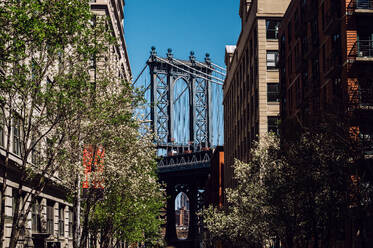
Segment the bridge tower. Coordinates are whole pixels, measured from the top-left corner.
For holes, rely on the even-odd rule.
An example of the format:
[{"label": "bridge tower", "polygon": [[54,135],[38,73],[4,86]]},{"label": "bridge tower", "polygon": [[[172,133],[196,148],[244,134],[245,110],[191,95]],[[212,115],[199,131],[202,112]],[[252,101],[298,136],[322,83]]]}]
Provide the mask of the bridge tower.
[{"label": "bridge tower", "polygon": [[[151,76],[151,121],[153,130],[158,140],[156,140],[158,149],[165,150],[168,154],[177,152],[178,153],[188,150],[195,151],[205,149],[211,146],[211,115],[209,106],[211,105],[211,73],[213,70],[209,56],[210,55],[206,53],[205,62],[201,63],[196,61],[193,51],[189,57],[189,61],[181,61],[173,58],[172,50],[168,49],[167,58],[158,58],[155,48],[152,46],[151,56],[147,63],[149,67]],[[186,114],[175,106],[183,97],[187,99]],[[181,117],[186,121],[178,123],[177,119]],[[185,124],[179,131],[177,124]],[[179,81],[185,86],[178,88]],[[180,131],[184,133],[180,135]]]},{"label": "bridge tower", "polygon": [[[167,244],[178,248],[189,247],[187,248],[200,247],[201,235],[203,231],[202,220],[196,215],[204,204],[203,196],[210,169],[210,160],[212,156],[212,145],[220,145],[213,133],[222,132],[222,124],[216,126],[219,130],[213,130],[214,123],[222,122],[222,87],[225,76],[225,69],[212,63],[209,54],[206,54],[203,62],[198,61],[192,51],[188,60],[175,59],[170,48],[164,58],[158,56],[155,48],[152,46],[150,56],[145,67],[133,83],[135,84],[143,73],[148,67],[150,77],[149,84],[145,86],[150,105],[144,116],[146,116],[144,123],[150,122],[152,131],[156,134],[155,142],[158,150],[159,159],[158,164],[158,173],[160,180],[167,185],[166,192],[168,197],[167,201],[166,226],[166,237]],[[184,193],[189,197],[189,221],[188,238],[184,240],[179,240],[176,233],[175,200],[180,191]]]}]

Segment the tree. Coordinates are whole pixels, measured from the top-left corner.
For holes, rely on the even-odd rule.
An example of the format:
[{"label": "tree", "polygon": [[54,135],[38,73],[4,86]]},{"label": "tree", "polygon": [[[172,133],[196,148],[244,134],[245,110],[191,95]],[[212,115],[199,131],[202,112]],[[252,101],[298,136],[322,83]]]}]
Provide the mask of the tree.
[{"label": "tree", "polygon": [[[94,75],[90,95],[81,98],[83,105],[88,106],[67,124],[67,138],[64,145],[68,150],[66,157],[61,157],[59,163],[63,164],[61,174],[69,175],[63,179],[71,192],[78,224],[74,227],[74,247],[86,247],[89,233],[93,237],[101,236],[99,242],[104,247],[112,247],[117,242],[124,241],[128,242],[157,241],[159,237],[161,223],[158,217],[162,203],[163,195],[155,173],[155,148],[152,142],[152,134],[141,135],[139,131],[140,122],[133,117],[133,112],[142,99],[136,93],[129,82],[125,81],[118,70],[118,64],[111,52],[112,48],[117,45],[116,40],[110,36],[110,30],[106,29],[105,18],[96,15],[95,22],[95,32],[101,34],[92,45],[95,52],[91,74]],[[86,176],[81,165],[83,149],[88,146],[92,148],[94,158],[97,149],[105,150],[103,168],[90,169],[89,174],[91,187],[85,190],[84,203],[80,206],[82,190],[81,179]],[[103,187],[102,191],[96,188],[98,180]],[[90,167],[95,167],[94,159]],[[78,225],[81,218],[82,226]],[[138,215],[132,216],[133,212]]]},{"label": "tree", "polygon": [[237,187],[226,190],[227,206],[223,209],[215,209],[211,207],[204,213],[206,224],[212,239],[224,239],[242,247],[258,247],[269,242],[280,241],[285,247],[290,248],[296,245],[300,247],[317,246],[320,239],[323,247],[330,247],[330,241],[340,236],[349,203],[348,194],[351,190],[349,177],[351,173],[351,147],[347,139],[340,138],[334,130],[326,128],[305,130],[299,138],[286,145],[286,149],[281,149],[279,139],[273,136],[261,137],[259,143],[254,144],[250,154],[251,158],[247,164],[236,161],[234,168],[234,177]]},{"label": "tree", "polygon": [[203,212],[204,222],[208,230],[209,235],[212,241],[219,240],[229,243],[235,247],[262,247],[262,245],[270,236],[269,215],[271,210],[268,205],[266,184],[268,175],[275,170],[278,170],[283,162],[275,157],[279,150],[279,141],[274,135],[266,137],[262,137],[259,142],[255,142],[251,150],[249,162],[247,164],[236,160],[234,166],[234,175],[233,177],[236,187],[227,189],[225,193],[227,203],[226,208],[218,209],[211,206]]},{"label": "tree", "polygon": [[[76,247],[85,247],[89,232],[95,238],[99,232],[101,237],[99,241],[103,247],[113,247],[117,241],[135,242],[146,241],[157,241],[161,223],[158,218],[161,206],[163,206],[163,195],[155,173],[155,148],[152,143],[152,135],[141,136],[138,130],[139,125],[138,121],[132,118],[132,112],[136,102],[136,98],[132,93],[132,89],[129,84],[123,81],[119,84],[113,85],[115,81],[103,84],[97,80],[94,105],[80,117],[77,129],[71,127],[72,131],[79,130],[79,137],[80,149],[76,149],[75,141],[65,145],[73,151],[82,151],[83,146],[88,144],[93,147],[103,147],[105,151],[104,171],[98,175],[104,183],[103,196],[97,195],[94,188],[88,189],[82,209],[82,232]],[[78,196],[81,192],[81,180],[76,179],[84,176],[81,164],[81,156],[75,155],[65,160],[67,172],[66,185],[70,185],[75,203],[79,202]],[[78,204],[74,204],[74,208],[78,208]],[[108,77],[111,81],[114,77]],[[94,178],[93,173],[90,178]]]},{"label": "tree", "polygon": [[[20,197],[14,197],[15,204],[10,241],[10,247],[16,247],[19,236],[32,206],[36,198],[49,182],[56,182],[55,173],[60,165],[56,162],[58,157],[63,156],[65,152],[61,147],[66,137],[66,123],[77,117],[77,113],[86,107],[81,100],[88,92],[89,73],[86,69],[93,50],[86,44],[91,44],[93,35],[89,26],[91,15],[88,1],[74,0],[58,0],[44,1],[22,0],[1,1],[0,22],[0,59],[1,63],[0,84],[0,97],[5,140],[4,145],[5,163],[2,167],[4,174],[4,181],[2,185],[2,205],[4,206],[5,192],[8,186],[7,182],[8,172],[11,166],[15,166],[19,174],[18,186],[16,194]],[[4,211],[0,219],[0,237],[4,239]],[[23,188],[27,183],[32,189],[30,193],[24,195]],[[0,242],[1,248],[4,243]]]},{"label": "tree", "polygon": [[[14,197],[15,207],[10,242],[10,247],[15,248],[21,231],[24,227],[28,215],[38,196],[48,184],[63,184],[73,200],[76,224],[74,228],[74,247],[85,247],[89,233],[98,222],[98,229],[103,235],[102,241],[108,248],[118,241],[137,242],[141,240],[155,240],[159,229],[158,210],[162,204],[162,195],[155,174],[154,149],[151,136],[140,136],[138,129],[139,122],[131,117],[139,99],[135,95],[129,82],[124,80],[112,50],[117,44],[111,33],[105,18],[92,16],[88,0],[57,0],[45,1],[23,0],[1,1],[0,20],[0,56],[1,60],[0,87],[0,97],[5,135],[4,154],[5,152],[4,179],[2,187],[2,197],[7,187],[7,173],[12,165],[19,171],[19,184],[16,195],[21,197]],[[102,183],[105,187],[102,198],[92,186],[86,193],[86,201],[81,205],[82,179],[84,175],[82,163],[83,149],[90,146],[95,153],[99,149],[104,149],[105,153],[104,169],[90,171],[91,184]],[[1,217],[0,235],[4,238],[4,211]],[[134,218],[128,214],[134,205],[138,215]],[[23,190],[26,183],[33,190],[25,195]],[[111,229],[105,229],[108,223],[114,223]],[[113,210],[120,210],[115,216],[111,216]]]}]

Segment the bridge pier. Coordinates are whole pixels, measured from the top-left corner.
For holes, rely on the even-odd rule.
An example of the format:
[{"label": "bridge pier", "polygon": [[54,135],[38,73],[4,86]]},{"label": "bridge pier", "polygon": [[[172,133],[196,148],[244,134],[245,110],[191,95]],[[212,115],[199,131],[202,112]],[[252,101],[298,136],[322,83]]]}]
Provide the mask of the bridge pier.
[{"label": "bridge pier", "polygon": [[[160,181],[166,183],[167,202],[166,219],[167,217],[165,239],[168,246],[179,248],[199,248],[203,232],[200,219],[197,214],[199,210],[201,210],[204,203],[203,194],[201,190],[205,190],[207,180],[210,173],[210,161],[212,150],[202,151],[192,153],[175,155],[167,157],[162,157],[162,160],[158,162],[158,173]],[[188,238],[184,240],[179,240],[177,236],[176,229],[175,202],[176,197],[180,192],[184,192],[189,199],[189,219]]]},{"label": "bridge pier", "polygon": [[188,234],[188,240],[190,240],[195,245],[192,247],[198,247],[198,232],[197,213],[198,209],[197,208],[197,198],[198,190],[197,185],[193,184],[194,185],[191,185],[189,194],[187,194],[189,198],[190,202],[190,218]]},{"label": "bridge pier", "polygon": [[166,218],[167,218],[165,239],[168,244],[173,242],[178,239],[177,236],[176,232],[176,228],[175,205],[175,200],[177,193],[175,190],[175,185],[171,184],[168,184],[166,189],[167,197],[168,195],[167,202],[167,213]]},{"label": "bridge pier", "polygon": [[198,208],[198,184],[192,184],[186,185],[187,190],[183,193],[186,193],[189,199],[190,214],[188,234],[188,238],[185,240],[179,240],[177,236],[176,229],[175,204],[176,195],[181,192],[178,192],[174,184],[168,184],[166,190],[168,198],[167,199],[167,215],[166,232],[165,239],[168,245],[178,248],[198,248],[200,240],[198,227],[199,225],[197,216]]}]

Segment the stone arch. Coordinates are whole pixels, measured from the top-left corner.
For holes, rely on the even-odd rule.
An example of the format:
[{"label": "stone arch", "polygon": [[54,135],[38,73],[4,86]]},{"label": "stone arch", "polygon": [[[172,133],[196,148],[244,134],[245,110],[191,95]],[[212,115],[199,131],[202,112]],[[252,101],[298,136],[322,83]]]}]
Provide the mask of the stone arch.
[{"label": "stone arch", "polygon": [[189,198],[187,194],[182,191],[176,196],[175,201],[175,225],[177,238],[180,240],[184,240],[188,238],[189,231],[190,217],[190,213]]}]

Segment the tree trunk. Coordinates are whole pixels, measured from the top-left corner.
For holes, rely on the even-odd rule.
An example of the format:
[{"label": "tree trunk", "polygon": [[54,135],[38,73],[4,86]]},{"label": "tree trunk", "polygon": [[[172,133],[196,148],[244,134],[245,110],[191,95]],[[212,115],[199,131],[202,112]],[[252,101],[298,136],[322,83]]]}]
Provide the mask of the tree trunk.
[{"label": "tree trunk", "polygon": [[83,216],[84,220],[83,221],[82,232],[80,240],[80,246],[78,247],[82,248],[86,247],[87,243],[88,236],[89,232],[89,216],[91,205],[91,190],[89,190],[85,207],[83,212]]},{"label": "tree trunk", "polygon": [[80,247],[81,229],[80,223],[81,201],[80,179],[80,175],[78,171],[76,178],[75,186],[76,192],[75,203],[73,207],[74,215],[74,224],[73,231],[74,229],[73,238],[73,248],[78,248]]},{"label": "tree trunk", "polygon": [[18,193],[17,197],[13,196],[12,197],[13,201],[15,200],[14,210],[13,217],[11,233],[10,242],[9,248],[16,248],[20,233],[19,220],[20,215],[19,217],[20,202],[22,201],[20,201],[22,194],[22,185],[23,177],[20,182],[18,188]]}]

